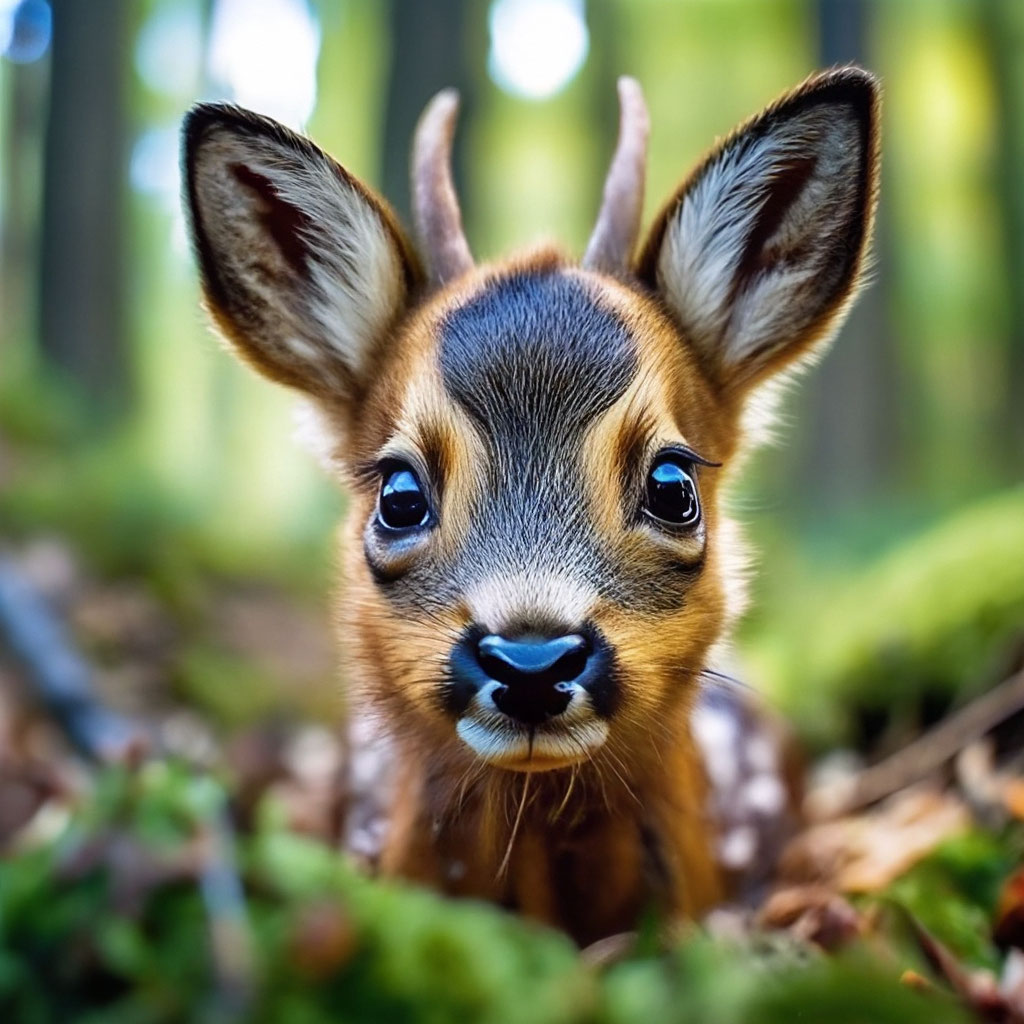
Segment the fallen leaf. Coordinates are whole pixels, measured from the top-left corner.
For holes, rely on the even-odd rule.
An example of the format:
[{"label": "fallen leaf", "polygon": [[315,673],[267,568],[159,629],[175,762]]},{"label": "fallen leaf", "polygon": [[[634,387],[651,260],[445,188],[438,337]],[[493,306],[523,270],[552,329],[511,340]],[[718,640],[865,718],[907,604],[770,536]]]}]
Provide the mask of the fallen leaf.
[{"label": "fallen leaf", "polygon": [[354,925],[342,906],[336,903],[316,902],[302,908],[295,921],[289,945],[290,959],[298,971],[312,980],[324,979],[335,973],[350,960],[358,945],[358,936]]},{"label": "fallen leaf", "polygon": [[1008,782],[1004,792],[1004,800],[1007,812],[1016,819],[1024,821],[1024,779],[1013,779]]},{"label": "fallen leaf", "polygon": [[769,896],[756,919],[758,926],[768,929],[785,929],[798,939],[812,943],[829,952],[834,952],[862,934],[861,916],[853,906],[834,890],[818,885],[802,885],[780,889]]},{"label": "fallen leaf", "polygon": [[1014,873],[1005,883],[1001,891],[997,908],[993,936],[998,945],[1004,947],[1015,947],[1020,950],[1024,950],[1024,867]]},{"label": "fallen leaf", "polygon": [[843,892],[868,893],[881,890],[929,853],[943,841],[966,830],[971,824],[970,814],[962,800],[952,794],[929,787],[915,787],[896,794],[878,807],[867,812],[812,826],[795,838],[783,852],[779,877],[789,883],[819,883],[832,886]]}]

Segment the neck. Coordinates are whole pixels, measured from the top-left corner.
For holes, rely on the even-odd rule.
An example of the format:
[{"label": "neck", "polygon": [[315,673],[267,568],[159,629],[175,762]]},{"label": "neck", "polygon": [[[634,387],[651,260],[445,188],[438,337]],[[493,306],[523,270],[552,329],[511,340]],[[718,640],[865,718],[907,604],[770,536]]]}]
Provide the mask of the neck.
[{"label": "neck", "polygon": [[388,844],[382,863],[385,872],[414,878],[455,895],[489,899],[566,930],[582,944],[630,928],[645,910],[658,905],[668,913],[694,914],[718,893],[710,851],[710,830],[704,816],[704,780],[685,723],[659,743],[651,742],[627,754],[608,744],[589,760],[568,768],[536,773],[506,771],[474,760],[458,748],[427,751],[405,747],[400,755],[401,774]]}]

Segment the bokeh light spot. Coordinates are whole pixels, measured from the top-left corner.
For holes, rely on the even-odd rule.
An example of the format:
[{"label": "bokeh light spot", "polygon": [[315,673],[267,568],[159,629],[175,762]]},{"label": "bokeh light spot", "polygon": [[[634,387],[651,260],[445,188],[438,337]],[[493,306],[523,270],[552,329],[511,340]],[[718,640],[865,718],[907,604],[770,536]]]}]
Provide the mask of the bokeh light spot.
[{"label": "bokeh light spot", "polygon": [[302,128],[312,114],[316,100],[316,69],[320,43],[319,25],[306,0],[219,0],[215,8],[209,59],[209,70],[215,86],[225,88],[237,103],[273,117],[292,127]]},{"label": "bokeh light spot", "polygon": [[52,35],[52,13],[49,3],[44,0],[19,0],[15,2],[0,0],[0,53],[13,63],[24,64],[35,62],[44,56],[49,48]]},{"label": "bokeh light spot", "polygon": [[202,41],[202,28],[199,8],[195,4],[177,5],[157,7],[141,29],[135,51],[135,64],[140,77],[153,90],[172,96],[187,94],[196,89],[201,77]]},{"label": "bokeh light spot", "polygon": [[581,68],[588,54],[589,40],[582,0],[493,0],[489,18],[491,44],[489,58],[489,71],[495,82],[508,93],[531,99],[541,99],[554,95],[568,84]]}]

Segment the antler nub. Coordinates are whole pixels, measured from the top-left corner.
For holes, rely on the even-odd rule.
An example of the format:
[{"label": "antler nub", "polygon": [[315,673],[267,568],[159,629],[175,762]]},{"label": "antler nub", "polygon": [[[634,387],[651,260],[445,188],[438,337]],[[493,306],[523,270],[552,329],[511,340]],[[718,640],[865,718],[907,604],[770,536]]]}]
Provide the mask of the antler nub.
[{"label": "antler nub", "polygon": [[452,89],[445,89],[436,95],[425,108],[415,131],[412,158],[412,201],[415,227],[431,281],[435,286],[449,281],[474,267],[473,260],[463,229],[460,210],[451,174],[451,149],[459,103],[458,93]]},{"label": "antler nub", "polygon": [[587,268],[618,275],[628,271],[639,230],[643,204],[649,120],[641,86],[634,78],[623,76],[618,81],[620,116],[618,141],[605,183],[601,209],[583,259],[583,265]]}]

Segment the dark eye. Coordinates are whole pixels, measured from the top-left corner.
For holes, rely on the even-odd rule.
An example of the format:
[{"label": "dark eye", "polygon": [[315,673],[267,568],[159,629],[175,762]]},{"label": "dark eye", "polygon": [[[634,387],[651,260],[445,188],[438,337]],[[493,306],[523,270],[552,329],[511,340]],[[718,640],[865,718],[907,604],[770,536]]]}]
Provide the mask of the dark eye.
[{"label": "dark eye", "polygon": [[661,522],[678,526],[693,527],[700,521],[701,513],[692,464],[679,454],[669,453],[658,456],[647,477],[645,510],[648,515]]},{"label": "dark eye", "polygon": [[429,507],[426,497],[415,473],[410,467],[403,465],[393,465],[385,470],[378,502],[378,520],[386,529],[401,530],[425,525],[429,517]]}]

